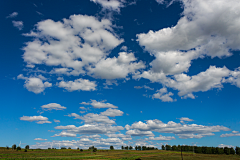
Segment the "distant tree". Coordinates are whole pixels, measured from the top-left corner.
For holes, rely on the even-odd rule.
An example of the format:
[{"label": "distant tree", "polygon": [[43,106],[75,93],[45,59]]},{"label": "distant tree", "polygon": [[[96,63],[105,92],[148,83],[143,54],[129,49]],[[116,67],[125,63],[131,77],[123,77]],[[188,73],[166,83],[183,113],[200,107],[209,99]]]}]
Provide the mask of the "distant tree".
[{"label": "distant tree", "polygon": [[24,152],[27,152],[27,150],[26,148]]},{"label": "distant tree", "polygon": [[114,147],[112,146],[110,146],[110,150],[114,150]]},{"label": "distant tree", "polygon": [[231,154],[235,155],[235,151],[232,146],[230,149],[230,154]]},{"label": "distant tree", "polygon": [[83,151],[83,149],[80,149],[80,151]]},{"label": "distant tree", "polygon": [[6,147],[7,151],[9,148],[7,145]]},{"label": "distant tree", "polygon": [[240,155],[240,148],[238,147],[237,146],[235,150],[237,155]]},{"label": "distant tree", "polygon": [[138,146],[138,150],[141,150],[141,146]]},{"label": "distant tree", "polygon": [[16,149],[18,150],[16,151],[21,150],[21,147],[19,145]]},{"label": "distant tree", "polygon": [[79,148],[76,149],[79,150]]},{"label": "distant tree", "polygon": [[71,147],[67,148],[70,149],[71,149]]},{"label": "distant tree", "polygon": [[97,152],[97,148],[95,148],[94,147],[93,152]]},{"label": "distant tree", "polygon": [[15,150],[16,148],[16,144],[12,145],[12,150]]},{"label": "distant tree", "polygon": [[162,146],[162,150],[165,150],[165,146],[163,144]]},{"label": "distant tree", "polygon": [[172,148],[173,151],[176,151],[177,149],[176,145],[173,145]]},{"label": "distant tree", "polygon": [[128,150],[128,146],[127,147],[126,145],[125,150]]},{"label": "distant tree", "polygon": [[228,147],[224,147],[224,153],[227,155],[231,154],[230,153],[230,149]]},{"label": "distant tree", "polygon": [[49,151],[51,148],[48,148]]},{"label": "distant tree", "polygon": [[166,150],[171,150],[171,146],[170,145],[166,145]]},{"label": "distant tree", "polygon": [[29,149],[29,145],[27,145],[26,144],[25,149]]},{"label": "distant tree", "polygon": [[124,149],[123,145],[122,148],[121,146],[122,150]]},{"label": "distant tree", "polygon": [[131,146],[130,145],[129,150],[132,150],[134,148]]},{"label": "distant tree", "polygon": [[66,147],[61,147],[61,149],[66,149]]},{"label": "distant tree", "polygon": [[139,149],[137,148],[139,147],[135,146],[135,150]]}]

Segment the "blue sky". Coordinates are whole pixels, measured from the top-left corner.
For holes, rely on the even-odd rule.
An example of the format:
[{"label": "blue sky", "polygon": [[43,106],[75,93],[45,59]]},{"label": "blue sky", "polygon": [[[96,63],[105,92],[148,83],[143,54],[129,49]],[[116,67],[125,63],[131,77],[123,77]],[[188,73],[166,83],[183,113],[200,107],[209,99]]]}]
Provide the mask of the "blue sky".
[{"label": "blue sky", "polygon": [[239,105],[240,81],[240,51],[240,3],[234,0],[225,1],[198,0],[194,1],[184,0],[137,0],[133,1],[123,0],[100,0],[62,1],[57,0],[25,1],[9,0],[0,2],[1,10],[1,60],[1,108],[0,117],[1,137],[0,146],[9,146],[21,142],[22,147],[28,144],[32,148],[64,147],[81,148],[87,148],[93,145],[98,148],[109,148],[110,144],[114,147],[144,145],[160,148],[164,144],[176,145],[223,146],[238,146],[240,131]]}]

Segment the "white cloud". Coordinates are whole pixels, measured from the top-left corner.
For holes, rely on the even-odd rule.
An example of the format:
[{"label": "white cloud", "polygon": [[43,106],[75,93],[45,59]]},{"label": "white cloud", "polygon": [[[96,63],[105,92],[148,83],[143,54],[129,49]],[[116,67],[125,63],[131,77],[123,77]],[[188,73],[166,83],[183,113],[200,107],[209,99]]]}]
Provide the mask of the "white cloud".
[{"label": "white cloud", "polygon": [[122,50],[126,52],[128,48],[126,47],[128,46],[123,46],[119,49]]},{"label": "white cloud", "polygon": [[88,135],[81,136],[78,138],[83,138],[90,139],[88,138],[93,139],[97,139],[101,137],[102,136],[95,134],[97,135],[92,135],[86,136]]},{"label": "white cloud", "polygon": [[5,18],[15,18],[18,14],[18,12],[14,12],[10,14],[8,14],[10,15]]},{"label": "white cloud", "polygon": [[113,117],[118,116],[122,116],[124,112],[121,112],[123,111],[116,109],[112,109],[110,108],[105,111],[100,113],[101,115],[106,116]]},{"label": "white cloud", "polygon": [[53,135],[52,137],[58,137],[56,136],[67,137],[76,137],[76,134],[72,133],[69,133],[64,131],[58,134]]},{"label": "white cloud", "polygon": [[220,135],[220,137],[227,137],[240,136],[240,135],[239,131],[232,131],[232,133],[228,133]]},{"label": "white cloud", "polygon": [[49,104],[41,106],[42,109],[45,110],[62,110],[66,109],[66,107],[59,105],[61,104],[53,103],[49,103]]},{"label": "white cloud", "polygon": [[155,135],[150,131],[143,131],[137,130],[133,129],[135,130],[129,130],[125,133],[132,136],[149,136],[153,137]]},{"label": "white cloud", "polygon": [[159,90],[157,90],[157,93],[153,94],[152,98],[155,99],[160,99],[164,102],[173,102],[174,100],[169,96],[171,96],[175,95],[171,92],[167,93],[167,88],[163,88]]},{"label": "white cloud", "polygon": [[23,26],[23,22],[21,21],[12,21],[14,27],[19,28],[17,29],[22,30],[24,25]]},{"label": "white cloud", "polygon": [[94,65],[100,60],[108,55],[112,49],[119,45],[123,40],[119,38],[114,32],[112,23],[106,19],[99,20],[95,17],[84,15],[73,15],[68,19],[63,19],[63,21],[54,22],[54,21],[49,19],[36,23],[36,32],[31,31],[29,34],[23,34],[26,36],[32,36],[36,38],[31,42],[26,43],[26,47],[22,48],[25,51],[23,56],[24,60],[28,64],[32,64],[36,65],[43,64],[54,67],[55,65],[60,67],[53,69],[51,73],[73,75],[85,74],[86,69],[82,69],[90,65]]},{"label": "white cloud", "polygon": [[106,134],[108,137],[113,138],[120,138],[125,141],[129,140],[133,140],[132,139],[130,135],[118,134]]},{"label": "white cloud", "polygon": [[81,91],[79,90],[85,91],[89,91],[94,90],[92,91],[96,90],[96,86],[97,86],[95,81],[89,81],[88,79],[84,79],[78,78],[80,79],[77,79],[73,81],[62,81],[58,83],[58,87],[63,88],[64,88],[69,91],[71,92],[72,91],[77,91],[75,90]]},{"label": "white cloud", "polygon": [[60,120],[58,120],[54,119],[55,124],[56,123],[60,123]]},{"label": "white cloud", "polygon": [[36,121],[46,121],[49,119],[47,117],[39,116],[22,116],[24,117],[20,117],[20,120],[27,121],[31,121],[29,122]]},{"label": "white cloud", "polygon": [[190,122],[191,121],[195,121],[192,119],[187,118],[189,117],[180,117],[182,118],[178,118],[182,121],[186,121]]},{"label": "white cloud", "polygon": [[[188,50],[194,48],[198,48],[200,53],[208,55],[212,57],[218,56],[219,57],[226,56],[230,55],[228,51],[229,48],[236,50],[240,49],[238,44],[240,43],[239,34],[240,29],[237,27],[239,25],[240,13],[235,11],[240,5],[237,1],[233,0],[226,2],[225,0],[213,1],[209,0],[195,1],[182,0],[184,8],[183,16],[178,22],[176,26],[169,28],[165,28],[155,32],[150,31],[146,34],[142,33],[137,35],[138,39],[140,45],[145,46],[147,50],[153,51],[154,50],[159,51],[182,50]],[[221,14],[224,12],[226,14]]]},{"label": "white cloud", "polygon": [[165,136],[159,135],[159,137],[153,137],[145,138],[145,140],[157,140],[166,141],[176,139],[175,137],[171,136]]},{"label": "white cloud", "polygon": [[126,1],[124,0],[89,0],[95,3],[97,3],[101,5],[104,9],[114,10],[116,11],[120,11],[120,8],[124,6],[123,3],[124,2]]},{"label": "white cloud", "polygon": [[85,105],[90,105],[94,107],[95,108],[118,108],[118,107],[112,104],[108,103],[104,103],[105,101],[106,100],[102,101],[98,102],[99,101],[93,100],[92,99],[90,103],[85,102],[79,103]]},{"label": "white cloud", "polygon": [[[196,97],[191,93],[200,91],[204,92],[214,88],[222,88],[222,83],[225,82],[231,83],[239,87],[240,81],[238,68],[234,71],[229,71],[226,67],[218,68],[214,66],[210,66],[207,70],[192,76],[188,76],[187,73],[191,64],[192,60],[209,56],[212,58],[216,57],[223,58],[221,57],[231,56],[230,50],[240,50],[240,30],[238,26],[240,25],[240,12],[235,11],[240,5],[237,1],[231,0],[227,3],[225,0],[213,1],[209,0],[195,1],[181,0],[184,8],[183,15],[178,22],[177,25],[170,28],[165,28],[155,32],[150,30],[148,33],[142,33],[137,35],[137,40],[141,46],[145,47],[148,52],[156,58],[150,63],[151,68],[147,71],[137,73],[134,77],[137,78],[146,78],[153,82],[158,82],[163,84],[164,86],[179,90],[179,94],[183,99],[190,98],[194,99]],[[158,2],[162,3],[165,1],[157,1]],[[228,77],[228,79],[223,79]]]},{"label": "white cloud", "polygon": [[117,132],[118,131],[123,130],[125,129],[121,126],[113,126],[109,124],[103,124],[100,123],[96,124],[85,124],[81,126],[77,127],[75,125],[59,126],[55,127],[55,129],[67,130],[65,131],[69,133],[82,134],[88,134],[92,135],[99,134],[108,134]]},{"label": "white cloud", "polygon": [[68,147],[75,148],[75,149],[78,148],[88,149],[90,147],[88,146],[93,146],[99,149],[109,149],[109,146],[113,145],[114,147],[115,148],[120,149],[122,145],[123,146],[125,146],[128,144],[122,143],[124,142],[119,139],[115,139],[117,138],[111,139],[113,138],[105,139],[101,138],[94,141],[84,138],[84,139],[77,140],[79,141],[73,140],[69,141],[69,140],[58,141],[46,142],[36,143],[35,145],[31,145],[30,148],[40,148],[45,149],[53,147],[54,148]]},{"label": "white cloud", "polygon": [[43,92],[46,89],[44,88],[52,87],[52,83],[50,83],[47,81],[43,83],[43,81],[45,77],[44,77],[40,75],[37,77],[25,77],[21,74],[19,75],[18,75],[17,79],[24,79],[25,81],[24,87],[29,91],[34,92],[36,94]]},{"label": "white cloud", "polygon": [[144,85],[143,88],[151,90],[154,90],[154,88],[152,88],[146,85]]},{"label": "white cloud", "polygon": [[231,145],[219,144],[218,147],[221,148],[227,147],[229,148],[233,147],[231,148],[235,148],[235,146]]},{"label": "white cloud", "polygon": [[34,140],[42,141],[46,141],[48,139],[36,138]]},{"label": "white cloud", "polygon": [[41,124],[48,123],[53,123],[50,121],[39,121],[35,123]]},{"label": "white cloud", "polygon": [[75,117],[75,119],[80,119],[85,121],[85,123],[92,123],[97,122],[109,124],[115,124],[115,121],[114,121],[110,119],[106,116],[92,113],[89,113],[83,116],[79,116],[79,115],[75,113],[71,113],[71,114],[67,116],[71,117]]},{"label": "white cloud", "polygon": [[87,108],[83,107],[78,107],[83,110],[87,110]]},{"label": "white cloud", "polygon": [[135,75],[134,79],[135,78],[140,78],[142,77],[150,80],[153,82],[159,82],[163,84],[168,87],[179,90],[178,96],[185,96],[193,98],[194,96],[190,93],[194,92],[198,92],[200,91],[204,92],[214,88],[222,89],[222,83],[226,82],[225,77],[227,77],[230,75],[231,71],[225,67],[221,68],[218,68],[214,66],[210,66],[206,71],[201,72],[197,75],[189,76],[188,75],[183,73],[174,75],[173,78],[168,77],[163,73],[154,73],[151,71],[145,71],[140,75]]},{"label": "white cloud", "polygon": [[229,128],[222,126],[217,125],[215,126],[208,126],[193,124],[186,124],[176,123],[172,121],[167,122],[169,123],[164,123],[161,121],[156,119],[154,120],[147,120],[146,123],[141,122],[141,121],[133,123],[131,126],[127,125],[124,127],[128,129],[128,130],[131,129],[142,131],[153,131],[161,133],[170,133],[175,134],[181,138],[185,139],[188,138],[201,138],[205,136],[215,135],[212,133],[214,132],[227,131],[231,130]]},{"label": "white cloud", "polygon": [[134,86],[135,89],[140,89],[144,87],[138,86]]},{"label": "white cloud", "polygon": [[20,117],[20,120],[32,122],[34,121],[38,121],[36,123],[40,124],[49,123],[53,123],[47,120],[49,119],[47,117],[39,116],[22,116],[24,117]]},{"label": "white cloud", "polygon": [[133,53],[120,52],[117,58],[115,57],[111,58],[101,59],[96,65],[91,68],[88,68],[89,72],[93,77],[105,79],[114,79],[123,78],[127,77],[129,73],[133,73],[132,74],[136,72],[136,70],[145,68],[145,66],[142,61],[137,62],[133,62],[137,60],[135,57]]}]

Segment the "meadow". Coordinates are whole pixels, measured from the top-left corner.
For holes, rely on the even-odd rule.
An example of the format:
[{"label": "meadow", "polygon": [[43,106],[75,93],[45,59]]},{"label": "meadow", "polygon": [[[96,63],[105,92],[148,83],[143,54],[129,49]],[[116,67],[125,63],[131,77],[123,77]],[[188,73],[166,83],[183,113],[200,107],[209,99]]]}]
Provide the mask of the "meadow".
[{"label": "meadow", "polygon": [[[70,160],[68,159],[83,160],[100,160],[104,159],[111,160],[133,160],[137,159],[146,160],[182,160],[181,156],[181,152],[175,151],[152,150],[141,151],[131,150],[99,150],[96,152],[91,152],[91,150],[84,150],[82,151],[74,149],[29,149],[26,151],[23,149],[18,151],[16,150],[7,149],[2,147],[0,150],[0,159],[6,160],[15,159],[13,160],[24,159],[29,160],[33,159],[44,160],[50,160],[63,159]],[[227,155],[205,154],[201,154],[190,152],[183,152],[183,160],[240,160],[240,155]]]}]

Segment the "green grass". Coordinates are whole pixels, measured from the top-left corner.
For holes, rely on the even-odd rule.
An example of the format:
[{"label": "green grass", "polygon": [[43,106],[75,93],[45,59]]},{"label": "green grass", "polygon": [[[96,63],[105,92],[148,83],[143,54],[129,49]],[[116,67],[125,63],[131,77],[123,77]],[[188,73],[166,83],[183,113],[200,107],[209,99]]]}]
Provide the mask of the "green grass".
[{"label": "green grass", "polygon": [[[39,160],[58,160],[56,159],[68,160],[72,159],[79,160],[134,160],[138,158],[142,160],[181,160],[181,153],[178,151],[167,151],[157,150],[139,151],[131,150],[133,151],[127,150],[129,151],[123,150],[99,150],[95,153],[91,153],[91,151],[86,150],[82,151],[71,149],[63,149],[37,150],[33,150],[31,149],[24,153],[24,149],[19,151],[8,149],[1,147],[0,150],[0,160],[16,160],[21,159],[30,160],[34,159]],[[191,152],[183,152],[183,159],[186,160],[240,160],[240,156],[236,155],[226,155],[204,154],[194,154]]]}]

